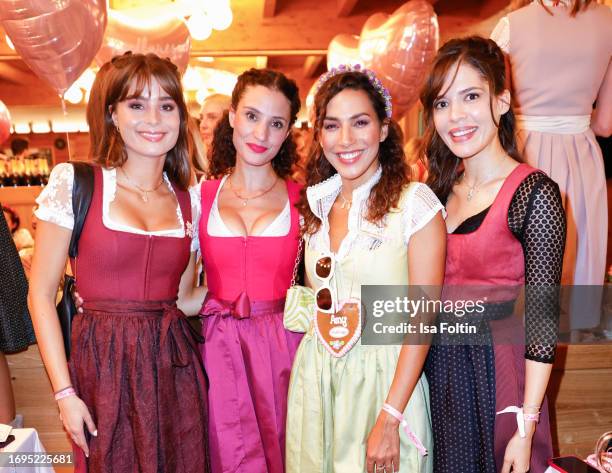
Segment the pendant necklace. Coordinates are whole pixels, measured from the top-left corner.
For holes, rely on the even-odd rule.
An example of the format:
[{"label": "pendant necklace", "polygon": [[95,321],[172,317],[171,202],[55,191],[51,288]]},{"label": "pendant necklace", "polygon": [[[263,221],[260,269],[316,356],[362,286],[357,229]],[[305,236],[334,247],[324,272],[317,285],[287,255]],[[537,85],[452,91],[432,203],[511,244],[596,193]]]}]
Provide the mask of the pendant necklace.
[{"label": "pendant necklace", "polygon": [[350,210],[350,209],[352,205],[352,200],[349,200],[345,198],[342,192],[339,193],[341,194],[339,194],[342,200],[341,206],[340,208],[342,209],[346,209]]},{"label": "pendant necklace", "polygon": [[[478,192],[478,188],[487,183],[495,179],[495,177],[491,178],[488,178],[483,181],[479,183],[476,183],[476,182],[472,185],[468,185],[466,181],[466,185],[468,188],[467,196],[466,198],[468,202],[471,201],[474,196],[475,193]],[[461,178],[462,182],[465,178],[465,173],[463,173]]]},{"label": "pendant necklace", "polygon": [[118,168],[121,170],[125,177],[128,182],[139,191],[141,192],[141,198],[144,203],[148,203],[149,199],[148,194],[157,191],[164,181],[163,176],[161,178],[159,183],[152,189],[145,189],[141,187],[137,184],[131,180],[126,171],[122,167]]},{"label": "pendant necklace", "polygon": [[231,175],[226,179],[228,180],[230,189],[237,198],[242,201],[242,206],[245,207],[247,206],[249,200],[253,200],[263,196],[271,191],[276,185],[279,179],[277,176],[276,178],[270,187],[252,196],[246,197],[243,196],[238,193],[233,186],[232,182]]}]

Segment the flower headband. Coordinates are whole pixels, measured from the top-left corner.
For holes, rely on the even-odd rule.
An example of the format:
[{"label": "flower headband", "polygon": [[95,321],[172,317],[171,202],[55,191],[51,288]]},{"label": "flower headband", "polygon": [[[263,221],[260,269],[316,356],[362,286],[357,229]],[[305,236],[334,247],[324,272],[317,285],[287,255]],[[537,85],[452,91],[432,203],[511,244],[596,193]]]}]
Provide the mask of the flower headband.
[{"label": "flower headband", "polygon": [[315,94],[319,91],[323,84],[333,77],[340,74],[348,72],[358,72],[366,75],[369,81],[376,90],[383,98],[385,105],[385,111],[387,118],[391,119],[392,113],[392,101],[391,96],[387,88],[382,83],[372,70],[362,67],[360,64],[352,65],[341,64],[320,76],[317,83]]}]

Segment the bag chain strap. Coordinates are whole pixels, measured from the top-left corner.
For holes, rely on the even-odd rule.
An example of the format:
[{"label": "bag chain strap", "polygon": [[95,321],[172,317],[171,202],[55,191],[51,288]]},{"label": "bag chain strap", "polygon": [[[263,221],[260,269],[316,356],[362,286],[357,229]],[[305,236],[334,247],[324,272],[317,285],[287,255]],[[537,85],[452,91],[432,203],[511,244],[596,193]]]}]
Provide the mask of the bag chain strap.
[{"label": "bag chain strap", "polygon": [[296,286],[298,270],[303,250],[303,238],[301,237],[300,236],[299,240],[297,253],[292,276],[291,287]]}]

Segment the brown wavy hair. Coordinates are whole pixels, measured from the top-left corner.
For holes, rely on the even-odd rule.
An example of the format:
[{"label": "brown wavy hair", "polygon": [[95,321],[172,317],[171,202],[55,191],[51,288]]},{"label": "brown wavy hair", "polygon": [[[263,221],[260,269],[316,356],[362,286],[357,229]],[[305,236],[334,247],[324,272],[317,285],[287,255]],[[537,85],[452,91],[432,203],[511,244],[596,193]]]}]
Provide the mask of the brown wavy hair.
[{"label": "brown wavy hair", "polygon": [[[387,119],[384,99],[371,83],[367,76],[361,72],[345,72],[332,77],[324,83],[315,95],[314,106],[315,123],[313,141],[311,145],[306,172],[306,186],[313,186],[333,176],[337,172],[325,157],[320,141],[320,134],[326,114],[328,104],[332,98],[345,89],[360,90],[366,93],[372,104],[380,124],[388,123],[388,134],[385,140],[380,144],[378,158],[383,171],[378,183],[373,187],[369,197],[366,219],[374,223],[379,223],[390,210],[397,207],[403,187],[410,182],[410,172],[405,161],[403,146],[403,135],[397,123],[391,120]],[[316,234],[322,222],[314,214],[310,208],[306,195],[306,187],[304,187],[297,207],[304,218],[303,234]]]},{"label": "brown wavy hair", "polygon": [[112,67],[112,62],[108,61],[101,66],[97,73],[91,88],[89,97],[86,108],[86,120],[89,125],[89,132],[90,146],[88,159],[94,160],[106,153],[101,147],[105,124],[105,115],[104,100],[106,96],[107,85],[106,76],[108,72]]},{"label": "brown wavy hair", "polygon": [[94,161],[106,168],[121,167],[127,160],[125,145],[112,119],[112,113],[118,103],[130,98],[139,96],[146,87],[150,86],[151,79],[155,78],[163,89],[176,103],[180,116],[180,127],[176,144],[166,155],[164,169],[171,181],[180,188],[184,190],[188,189],[191,172],[189,154],[187,121],[188,113],[183,94],[180,75],[176,66],[167,59],[163,59],[154,54],[133,54],[129,52],[111,59],[112,66],[108,68],[101,79],[99,91],[102,95],[91,110],[100,109],[100,114],[87,113],[89,128],[93,130],[92,143]]},{"label": "brown wavy hair", "polygon": [[[231,100],[231,109],[236,110],[240,101],[249,86],[262,86],[282,93],[290,103],[289,135],[284,141],[277,154],[272,161],[272,166],[275,172],[280,178],[284,179],[290,176],[294,164],[298,159],[296,147],[291,130],[301,106],[298,87],[294,81],[278,71],[267,69],[251,69],[246,71],[239,76],[236,85],[233,90]],[[218,178],[231,171],[236,162],[236,150],[233,143],[233,129],[230,125],[228,111],[226,111],[215,127],[211,149],[209,177]]]},{"label": "brown wavy hair", "polygon": [[[421,92],[420,98],[424,109],[425,132],[423,139],[423,151],[427,157],[429,174],[427,183],[441,201],[445,202],[459,176],[461,167],[461,159],[452,153],[437,132],[434,123],[434,105],[437,98],[445,93],[442,89],[449,73],[456,67],[455,76],[460,65],[464,63],[470,65],[488,82],[490,97],[490,109],[493,117],[493,96],[498,96],[505,91],[506,72],[503,53],[494,41],[477,36],[450,40],[441,47],[434,60],[430,74]],[[515,135],[515,118],[511,107],[500,119],[499,123],[495,123],[498,129],[498,136],[505,153],[520,162]]]}]

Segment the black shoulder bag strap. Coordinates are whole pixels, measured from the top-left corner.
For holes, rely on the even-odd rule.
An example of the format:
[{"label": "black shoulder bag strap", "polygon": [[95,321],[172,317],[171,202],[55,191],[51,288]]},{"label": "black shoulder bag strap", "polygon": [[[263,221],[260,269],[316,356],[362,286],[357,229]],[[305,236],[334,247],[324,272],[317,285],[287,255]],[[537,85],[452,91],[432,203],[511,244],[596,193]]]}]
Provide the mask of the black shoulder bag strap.
[{"label": "black shoulder bag strap", "polygon": [[[69,246],[69,257],[76,258],[78,254],[78,243],[91,202],[94,188],[94,172],[93,168],[90,164],[83,162],[72,162],[74,170],[74,179],[72,193],[72,203],[74,218],[74,223],[73,230]],[[62,298],[57,306],[57,311],[63,337],[66,356],[69,360],[71,344],[70,346],[71,337],[72,320],[77,311],[76,307],[72,298],[72,292],[75,282],[75,277],[65,274]]]},{"label": "black shoulder bag strap", "polygon": [[84,162],[72,162],[74,170],[74,182],[72,192],[72,205],[74,217],[74,225],[69,247],[69,256],[74,259],[78,254],[78,243],[92,198],[94,185],[94,171],[91,164]]}]

